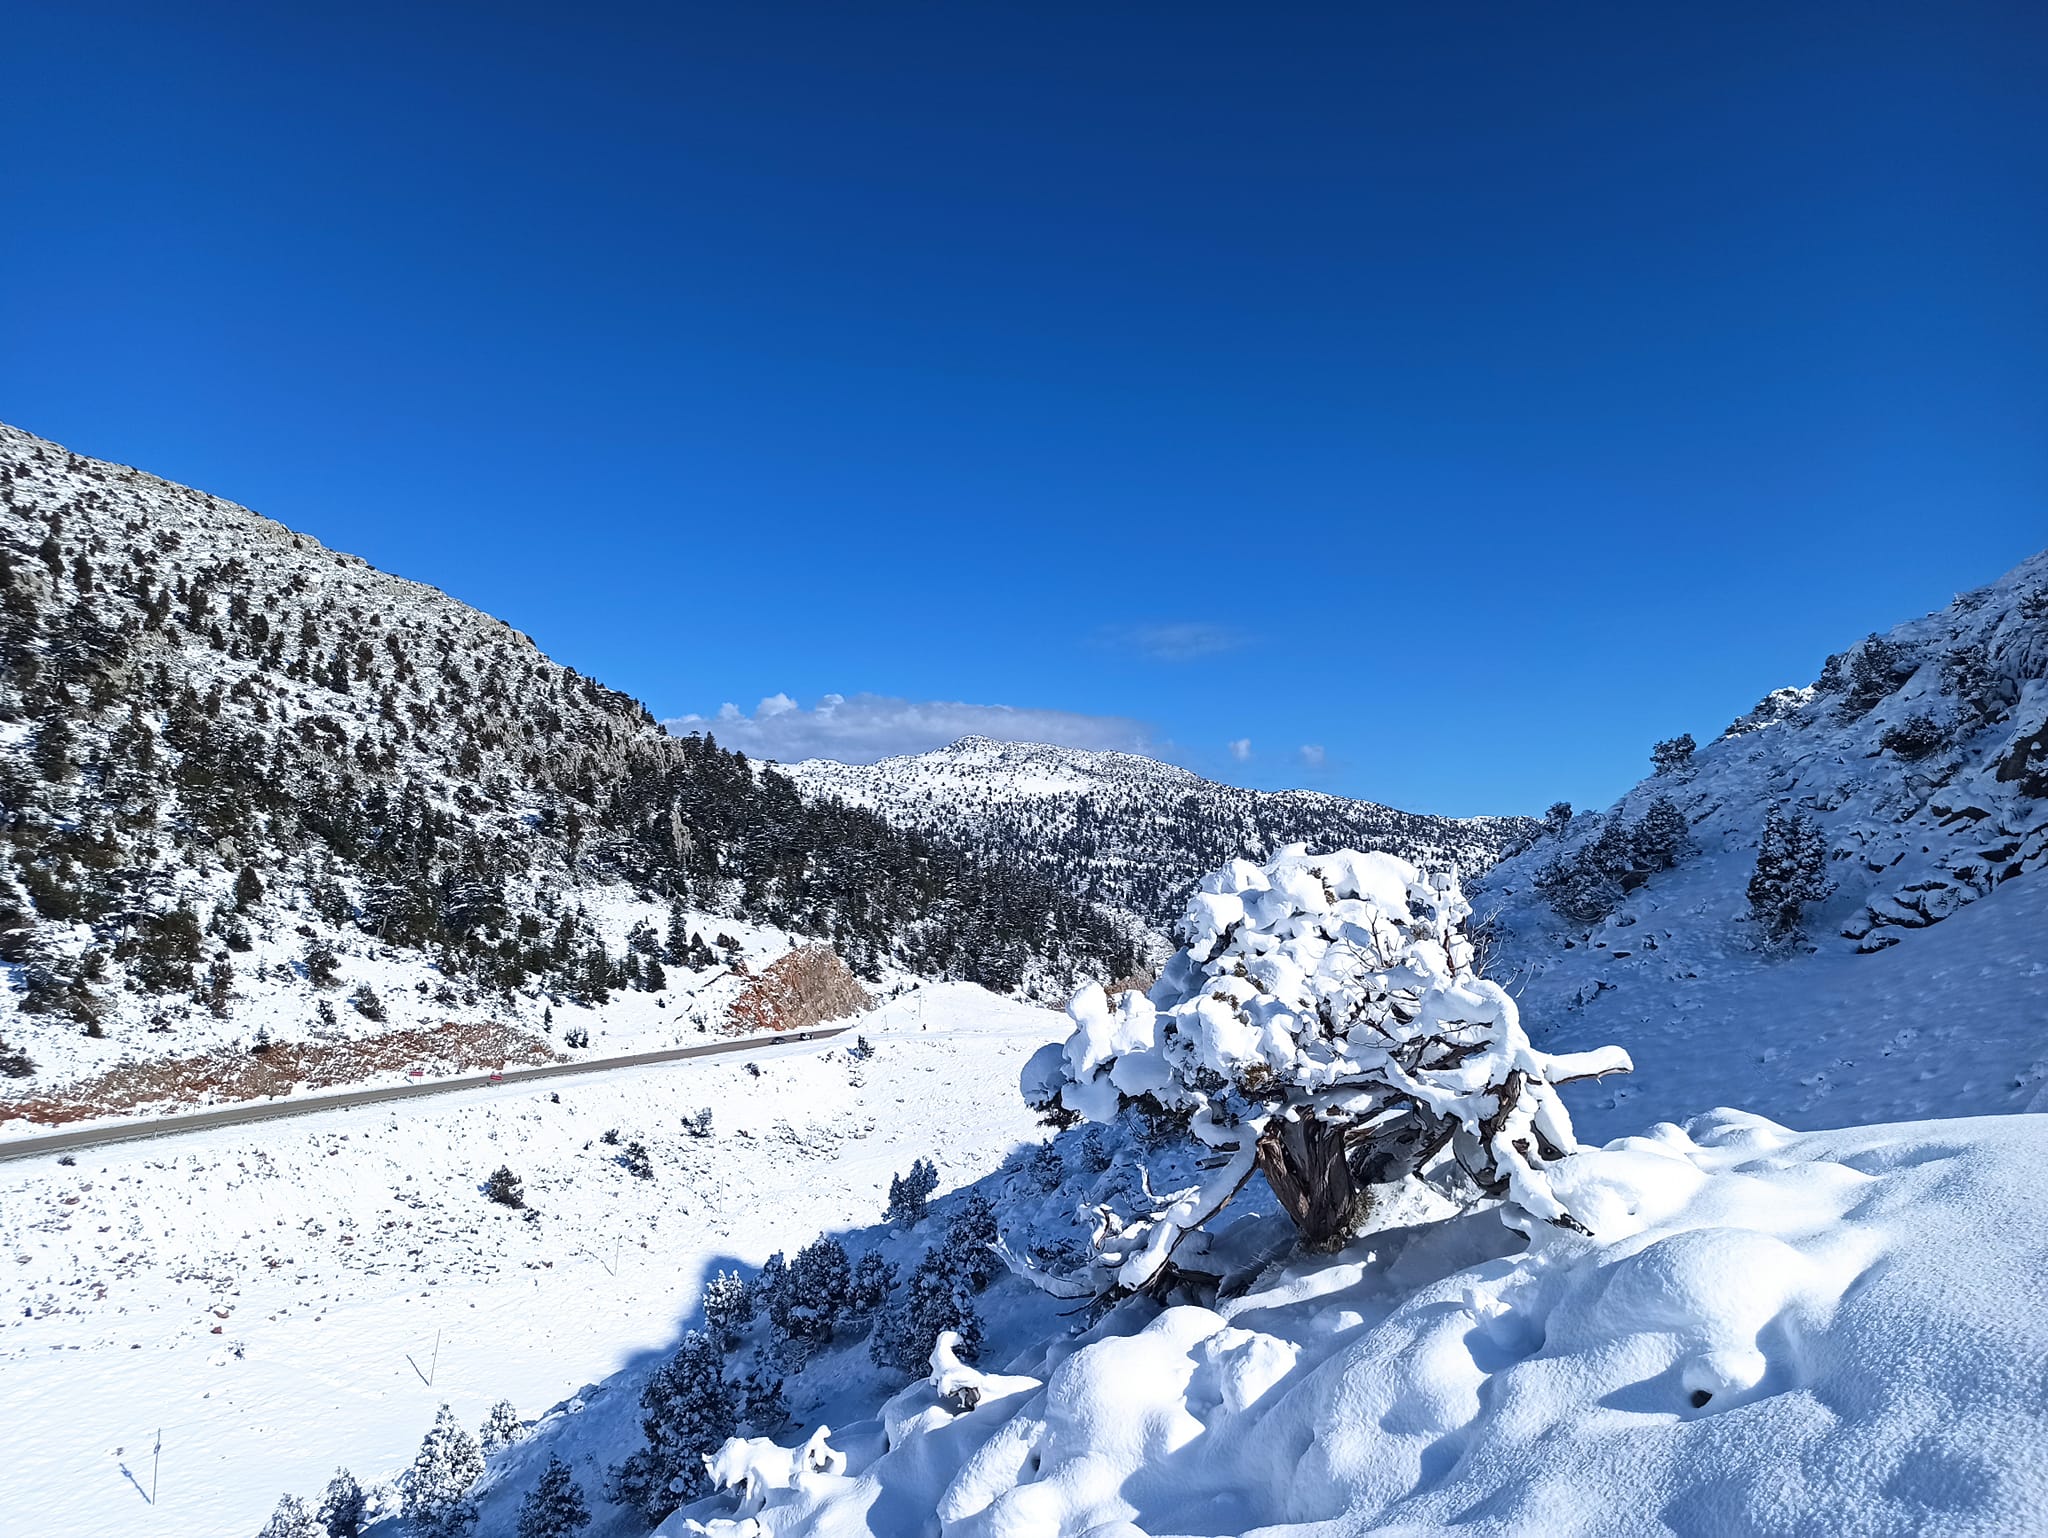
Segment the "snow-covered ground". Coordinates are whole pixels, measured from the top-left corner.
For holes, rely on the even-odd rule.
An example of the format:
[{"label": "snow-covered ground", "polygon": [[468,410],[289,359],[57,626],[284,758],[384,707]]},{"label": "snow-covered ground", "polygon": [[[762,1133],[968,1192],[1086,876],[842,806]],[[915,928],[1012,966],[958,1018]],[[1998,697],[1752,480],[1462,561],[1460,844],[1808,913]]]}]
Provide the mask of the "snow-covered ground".
[{"label": "snow-covered ground", "polygon": [[[142,1533],[212,1538],[256,1532],[283,1490],[313,1495],[340,1463],[369,1483],[402,1469],[444,1400],[471,1426],[502,1396],[530,1418],[672,1347],[709,1269],[759,1262],[829,1230],[876,1223],[891,1176],[921,1156],[937,1159],[945,1187],[981,1174],[1039,1131],[1013,1090],[1020,1063],[1065,1026],[1062,1017],[957,984],[920,988],[854,1024],[877,1051],[858,1063],[839,1044],[768,1049],[754,1074],[736,1058],[626,1071],[549,1088],[489,1090],[81,1153],[70,1167],[49,1156],[0,1166],[0,1416],[10,1447],[0,1466],[0,1530],[59,1538]],[[631,1393],[586,1393],[587,1487],[639,1437]],[[502,1163],[521,1176],[537,1221],[485,1201],[477,1186]],[[610,1128],[651,1151],[654,1179],[627,1174],[601,1136]],[[689,1138],[681,1122],[707,1105],[714,1113],[710,1139]]]},{"label": "snow-covered ground", "polygon": [[[2048,1148],[2048,1117],[1983,1118],[1801,1135],[1744,1113],[1717,1112],[1570,1161],[1599,1240],[1541,1227],[1528,1248],[1490,1212],[1367,1235],[1334,1257],[1289,1260],[1213,1307],[1123,1308],[1080,1343],[1067,1339],[991,1378],[953,1374],[985,1395],[967,1414],[922,1381],[829,1444],[848,1456],[844,1472],[806,1472],[750,1520],[679,1512],[661,1535],[944,1534],[948,1538],[1049,1538],[1062,1534],[1478,1534],[1602,1538],[1633,1534],[2014,1534],[2042,1532],[2048,1509],[2048,1301],[2039,1284],[2048,1228],[2032,1189]],[[1235,1242],[1255,1250],[1280,1219],[1251,1219]]]}]

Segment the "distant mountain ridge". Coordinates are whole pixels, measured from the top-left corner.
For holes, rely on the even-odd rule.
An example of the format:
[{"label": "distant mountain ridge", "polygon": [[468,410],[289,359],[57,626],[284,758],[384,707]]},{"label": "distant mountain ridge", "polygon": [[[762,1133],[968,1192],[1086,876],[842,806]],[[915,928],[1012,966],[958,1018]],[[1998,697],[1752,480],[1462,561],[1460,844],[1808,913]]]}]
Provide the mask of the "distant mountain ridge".
[{"label": "distant mountain ridge", "polygon": [[817,758],[782,767],[807,794],[872,811],[899,828],[934,836],[1031,871],[1071,896],[1131,911],[1159,931],[1170,929],[1199,877],[1232,858],[1264,855],[1287,843],[1385,850],[1426,865],[1455,863],[1468,875],[1485,869],[1539,826],[1528,817],[1449,818],[1413,813],[1309,790],[1257,791],[1215,783],[1182,768],[1134,753],[1077,749],[968,736],[942,749],[855,766]]}]

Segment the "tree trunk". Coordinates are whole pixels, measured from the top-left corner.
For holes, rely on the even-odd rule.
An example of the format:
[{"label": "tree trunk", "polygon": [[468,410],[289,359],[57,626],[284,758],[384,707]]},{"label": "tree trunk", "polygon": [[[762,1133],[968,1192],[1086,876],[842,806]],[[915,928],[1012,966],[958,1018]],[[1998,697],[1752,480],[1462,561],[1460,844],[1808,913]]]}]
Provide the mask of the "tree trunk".
[{"label": "tree trunk", "polygon": [[1273,1122],[1262,1136],[1257,1149],[1258,1164],[1275,1194],[1311,1249],[1334,1249],[1347,1238],[1364,1199],[1353,1178],[1346,1154],[1346,1129],[1343,1125],[1305,1119]]}]

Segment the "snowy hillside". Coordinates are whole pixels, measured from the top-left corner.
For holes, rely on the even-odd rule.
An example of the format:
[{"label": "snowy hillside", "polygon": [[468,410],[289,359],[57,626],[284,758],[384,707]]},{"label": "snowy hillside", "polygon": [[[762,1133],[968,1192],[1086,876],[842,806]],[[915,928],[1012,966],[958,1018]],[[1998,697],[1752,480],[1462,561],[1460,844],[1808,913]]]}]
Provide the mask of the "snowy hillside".
[{"label": "snowy hillside", "polygon": [[859,766],[809,759],[785,770],[807,793],[874,810],[894,825],[942,837],[997,860],[1031,869],[1070,894],[1128,909],[1161,931],[1172,925],[1199,876],[1231,858],[1263,856],[1289,843],[1305,841],[1317,848],[1379,849],[1430,865],[1454,863],[1467,873],[1482,870],[1535,825],[1520,817],[1447,818],[1422,815],[1306,790],[1263,792],[1222,785],[1145,756],[967,737],[942,750]]},{"label": "snowy hillside", "polygon": [[[1493,930],[1492,974],[1509,984],[1538,1043],[1555,1048],[1617,1041],[1637,1055],[1639,1074],[1605,1087],[1590,1122],[1609,1135],[1697,1110],[1703,1094],[1803,1126],[2048,1107],[2048,728],[2048,553],[1938,611],[1832,657],[1814,687],[1781,690],[1683,761],[1647,778],[1606,813],[1553,820],[1531,845],[1482,876],[1472,896]],[[1773,818],[1780,832],[1803,826],[1819,894],[1759,916],[1749,893]],[[1676,809],[1675,842],[1645,834],[1661,804]]]},{"label": "snowy hillside", "polygon": [[[2033,1280],[2048,1255],[2031,1173],[2048,1153],[2048,1116],[1991,1116],[2002,1086],[1955,1061],[1968,1030],[2002,1008],[2041,1031],[2041,912],[2018,881],[1901,947],[1783,958],[1807,982],[1746,1023],[1746,1056],[1680,1058],[1653,1097],[1696,1107],[1664,1121],[1562,1064],[1572,1117],[1529,1105],[1517,1075],[1552,1072],[1515,1043],[1513,1006],[1471,976],[1472,954],[1443,927],[1461,911],[1454,894],[1379,856],[1340,855],[1222,871],[1203,884],[1183,951],[1147,1000],[1076,999],[1070,1036],[1024,1066],[1023,1098],[1045,1108],[1048,1063],[1086,1117],[937,1204],[923,1224],[844,1233],[834,1250],[911,1276],[905,1304],[931,1350],[914,1366],[846,1285],[820,1286],[800,1262],[749,1276],[750,1319],[692,1336],[660,1372],[621,1375],[675,1480],[660,1538],[786,1538],[857,1533],[1006,1538],[1067,1534],[1400,1532],[1404,1534],[2015,1533],[2048,1524],[2048,1311]],[[1304,1218],[1274,1186],[1231,1168],[1256,1131],[1261,1169],[1286,1124],[1262,1120],[1290,1079],[1320,1114],[1355,1114],[1354,1171],[1372,1183],[1344,1242],[1306,1245]],[[1769,1093],[1806,1032],[1838,1033],[1888,993],[1897,1016],[1926,1024],[1872,1040],[1884,1068],[1847,1082],[1825,1108],[1846,1130],[1800,1133],[1748,1111],[1697,1109],[1728,1091]],[[749,1421],[741,1386],[773,1363],[819,1409],[778,1434]],[[552,1450],[586,1447],[573,1420],[551,1415],[491,1476],[530,1491]],[[1502,1137],[1540,1171],[1540,1187],[1483,1178]],[[837,1395],[885,1357],[908,1383],[888,1398]],[[1466,1121],[1447,1141],[1405,1133],[1401,1107]],[[1680,1041],[1668,1030],[1628,1041],[1640,1074]],[[1573,1143],[1602,1113],[1633,1128],[1600,1148]],[[1111,1258],[1109,1291],[1069,1288],[1092,1254]],[[1842,966],[1868,969],[1851,1001],[1830,998]],[[606,1532],[634,1533],[633,1513],[595,1502]],[[1506,1051],[1463,1033],[1490,1013]],[[980,1087],[976,1114],[1000,1114],[1001,1087]],[[1961,1031],[1938,1018],[1955,999]]]},{"label": "snowy hillside", "polygon": [[[503,1396],[529,1421],[545,1417],[588,1488],[637,1438],[637,1379],[672,1345],[704,1279],[722,1267],[756,1268],[777,1248],[794,1253],[820,1231],[878,1223],[891,1179],[922,1157],[936,1159],[944,1186],[975,1178],[1035,1135],[1034,1118],[1007,1088],[1027,1056],[1062,1027],[1059,1016],[958,984],[930,986],[885,1006],[828,1047],[770,1047],[748,1067],[737,1058],[625,1071],[548,1088],[507,1087],[85,1152],[0,1163],[0,1423],[9,1427],[10,1455],[0,1462],[0,1530],[57,1538],[238,1538],[256,1533],[284,1488],[315,1494],[342,1463],[371,1487],[404,1467],[443,1401],[471,1428]],[[875,1398],[895,1380],[861,1361],[815,1389],[792,1384],[790,1413],[805,1420]],[[524,1467],[515,1448],[482,1533],[508,1536]],[[500,1164],[516,1171],[532,1218],[485,1199],[480,1186]],[[1017,1329],[1048,1329],[1053,1309],[1020,1299]],[[141,1498],[153,1479],[149,1451],[161,1426],[164,1445],[155,1507]],[[645,1143],[650,1173],[637,1177],[622,1161],[631,1144]],[[643,1533],[646,1525],[619,1513],[599,1533]],[[684,1130],[708,1106],[707,1136]]]},{"label": "snowy hillside", "polygon": [[[670,990],[670,972],[710,975],[720,934],[773,931],[826,942],[870,981],[898,969],[1056,996],[1080,978],[1119,976],[1138,955],[1128,921],[850,807],[807,802],[789,781],[703,739],[669,737],[639,704],[545,658],[525,635],[428,587],[385,574],[242,507],[0,427],[0,823],[11,857],[0,870],[0,1081],[16,1099],[129,1065],[280,1039],[348,1043],[406,1030],[492,1024],[517,1034],[491,1050],[531,1051],[548,1016]],[[418,1057],[410,1040],[386,1055]]]}]

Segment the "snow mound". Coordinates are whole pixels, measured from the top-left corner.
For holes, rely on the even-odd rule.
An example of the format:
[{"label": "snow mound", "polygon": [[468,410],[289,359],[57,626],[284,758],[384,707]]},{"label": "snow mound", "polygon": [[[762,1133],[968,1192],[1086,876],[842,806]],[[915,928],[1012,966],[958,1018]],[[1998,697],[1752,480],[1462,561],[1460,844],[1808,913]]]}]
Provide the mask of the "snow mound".
[{"label": "snow mound", "polygon": [[[2048,1227],[2030,1193],[2048,1148],[2048,1117],[2002,1117],[1799,1135],[1747,1113],[1722,1111],[1583,1153],[1558,1178],[1578,1184],[1600,1240],[1541,1226],[1526,1241],[1481,1215],[1377,1233],[1334,1256],[1293,1259],[1211,1307],[1119,1307],[1086,1337],[1011,1366],[1044,1384],[952,1414],[926,1384],[921,1415],[892,1417],[887,1440],[848,1428],[866,1454],[750,1500],[751,1533],[783,1535],[885,1531],[971,1538],[1296,1532],[1595,1534],[1659,1532],[2007,1534],[2048,1529],[2048,1301],[2038,1284]],[[732,1531],[705,1506],[671,1519],[662,1534]]]}]

